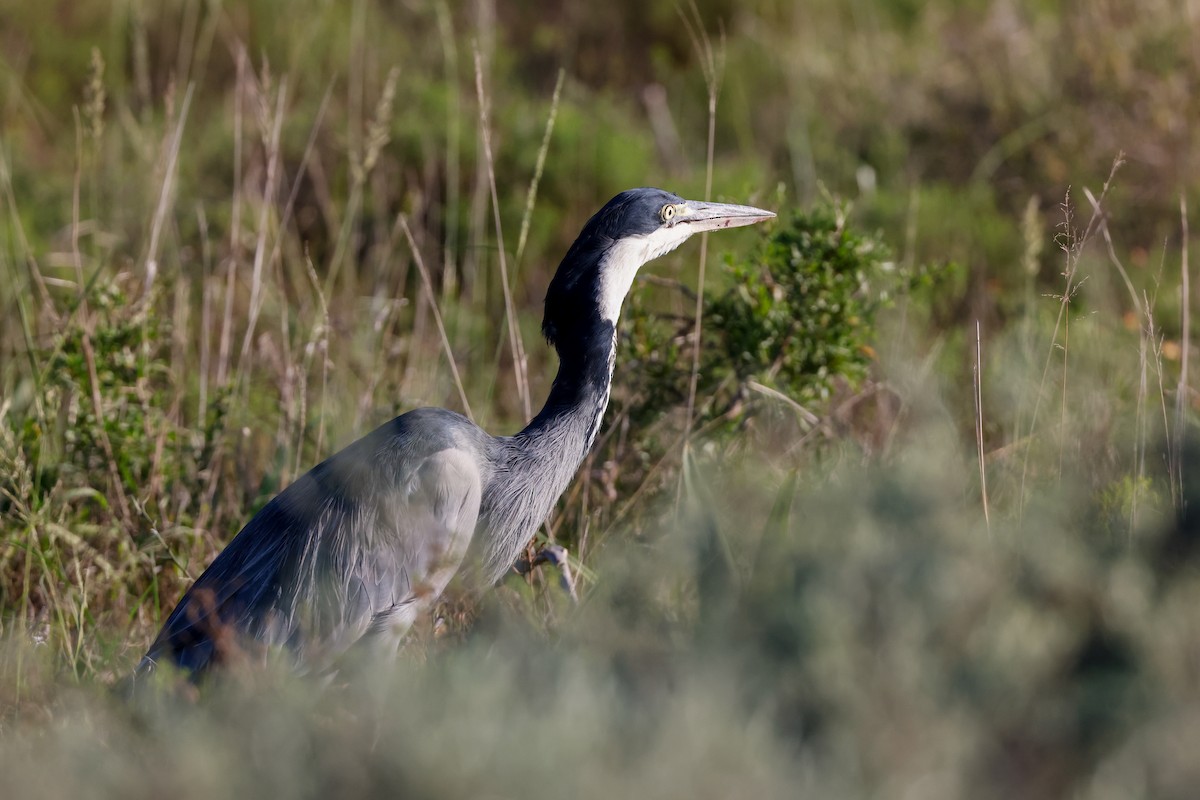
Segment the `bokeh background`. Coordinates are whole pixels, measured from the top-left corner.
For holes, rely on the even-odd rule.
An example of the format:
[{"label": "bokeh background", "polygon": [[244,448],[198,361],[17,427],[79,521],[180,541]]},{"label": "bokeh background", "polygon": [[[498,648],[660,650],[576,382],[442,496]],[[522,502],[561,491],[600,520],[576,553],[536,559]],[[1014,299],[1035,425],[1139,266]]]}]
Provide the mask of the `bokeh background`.
[{"label": "bokeh background", "polygon": [[[1200,734],[1200,648],[1192,274],[1200,173],[1200,4],[1192,0],[862,0],[546,3],[291,0],[32,3],[0,0],[0,753],[6,782],[28,796],[394,793],[457,796],[1188,797],[1200,779],[1192,756]],[[484,599],[451,593],[394,664],[353,680],[318,684],[257,664],[196,693],[176,691],[128,702],[116,691],[185,587],[258,507],[311,465],[397,413],[424,404],[459,409],[498,434],[519,430],[553,378],[554,357],[539,339],[542,294],[561,256],[587,217],[618,190],[641,185],[778,209],[777,223],[693,243],[644,269],[626,308],[612,404],[595,451],[535,543],[567,546],[581,602],[572,606],[550,569],[511,578]]]}]

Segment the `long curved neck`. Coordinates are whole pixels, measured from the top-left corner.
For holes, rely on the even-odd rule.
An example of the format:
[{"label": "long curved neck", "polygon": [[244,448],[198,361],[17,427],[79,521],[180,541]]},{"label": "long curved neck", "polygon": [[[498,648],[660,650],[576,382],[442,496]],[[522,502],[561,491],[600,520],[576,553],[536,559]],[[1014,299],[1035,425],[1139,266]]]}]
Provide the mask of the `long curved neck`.
[{"label": "long curved neck", "polygon": [[516,438],[529,442],[532,453],[550,455],[561,465],[569,464],[571,473],[588,454],[607,406],[614,365],[616,326],[621,307],[637,271],[647,258],[642,238],[633,236],[600,246],[584,233],[565,257],[548,289],[543,330],[559,355],[560,365],[545,406]]},{"label": "long curved neck", "polygon": [[532,445],[536,452],[556,459],[561,464],[567,461],[575,467],[585,458],[593,442],[608,403],[615,359],[615,324],[595,314],[581,324],[573,333],[571,346],[560,342],[556,347],[561,362],[544,407],[516,437]]},{"label": "long curved neck", "polygon": [[572,325],[571,335],[560,338],[556,345],[561,362],[544,407],[522,431],[502,441],[507,455],[503,457],[502,478],[493,481],[484,492],[481,510],[484,532],[484,568],[489,582],[494,582],[512,565],[538,526],[547,519],[592,446],[608,403],[615,352],[615,323],[602,319],[597,311]]},{"label": "long curved neck", "polygon": [[493,582],[510,567],[535,531],[548,517],[593,445],[608,403],[615,359],[616,323],[621,304],[644,257],[640,249],[623,246],[619,241],[602,248],[583,234],[562,262],[548,290],[543,331],[558,353],[560,365],[544,406],[522,431],[501,441],[501,469],[485,491],[481,508],[481,522],[484,530],[485,570]]}]

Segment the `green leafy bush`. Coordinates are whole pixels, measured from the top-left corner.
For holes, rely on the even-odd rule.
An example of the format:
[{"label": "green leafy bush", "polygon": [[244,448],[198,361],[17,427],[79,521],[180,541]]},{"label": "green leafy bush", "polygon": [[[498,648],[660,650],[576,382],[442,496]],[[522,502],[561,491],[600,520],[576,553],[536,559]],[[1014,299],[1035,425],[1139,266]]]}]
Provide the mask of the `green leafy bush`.
[{"label": "green leafy bush", "polygon": [[[879,236],[854,230],[848,223],[848,207],[828,203],[808,211],[795,211],[766,231],[756,250],[743,260],[728,255],[729,287],[704,304],[703,344],[697,389],[697,419],[703,424],[722,418],[735,422],[743,416],[750,381],[769,386],[804,404],[821,404],[841,381],[855,388],[867,377],[874,357],[873,344],[877,313],[932,272],[926,269],[909,270],[898,266]],[[630,322],[619,363],[626,364],[620,381],[634,387],[628,403],[631,417],[642,424],[686,403],[691,370],[691,339],[694,323],[690,316],[651,311],[642,292],[631,296]]]},{"label": "green leafy bush", "polygon": [[708,305],[709,323],[721,348],[708,358],[726,360],[741,381],[756,380],[771,384],[801,400],[827,398],[838,376],[857,384],[866,376],[873,354],[871,346],[876,312],[907,284],[907,274],[897,268],[886,245],[876,236],[857,232],[848,227],[845,206],[820,206],[809,212],[797,212],[765,236],[757,252],[744,262],[727,256],[733,285]]}]

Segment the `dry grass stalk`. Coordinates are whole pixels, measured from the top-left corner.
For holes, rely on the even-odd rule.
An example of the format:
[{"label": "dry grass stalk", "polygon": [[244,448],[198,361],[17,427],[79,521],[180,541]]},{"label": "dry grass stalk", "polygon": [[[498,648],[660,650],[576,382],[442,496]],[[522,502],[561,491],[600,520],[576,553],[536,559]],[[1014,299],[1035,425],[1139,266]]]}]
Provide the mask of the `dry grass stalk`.
[{"label": "dry grass stalk", "polygon": [[[1064,212],[1063,232],[1060,237],[1060,245],[1066,260],[1063,276],[1065,281],[1062,293],[1057,296],[1059,307],[1036,396],[1027,435],[1032,439],[1036,431],[1041,404],[1054,354],[1059,347],[1059,334],[1065,328],[1070,302],[1078,290],[1077,272],[1079,256],[1097,228],[1103,223],[1102,205],[1111,187],[1117,171],[1124,162],[1123,152],[1114,161],[1088,223],[1080,236],[1072,224],[1072,210],[1069,191],[1062,207]],[[1018,505],[1018,521],[1022,521],[1023,517],[1031,448],[1026,448],[1023,460]],[[1065,425],[1067,385],[1066,358],[1066,342],[1064,337],[1063,396],[1062,416]],[[1062,451],[1060,443],[1059,471],[1061,476]]]},{"label": "dry grass stalk", "polygon": [[456,387],[466,416],[474,422],[474,418],[446,330],[442,317],[437,305],[436,296],[430,275],[405,217],[402,213],[397,220],[405,236],[422,279],[428,303],[436,324],[444,351],[448,360]]},{"label": "dry grass stalk", "polygon": [[542,176],[549,147],[557,115],[560,98],[566,71],[560,67],[557,77],[542,141],[539,149],[534,172],[527,194],[515,258],[515,267],[519,267],[524,253],[540,180]]},{"label": "dry grass stalk", "polygon": [[975,432],[980,474],[982,507],[987,531],[991,533],[984,444],[983,423],[982,379],[981,328],[979,320],[976,320],[976,339],[975,358],[973,374],[975,411]]},{"label": "dry grass stalk", "polygon": [[[721,50],[714,50],[694,0],[689,0],[688,7],[677,6],[677,11],[684,24],[701,64],[708,95],[708,127],[706,157],[705,200],[711,200],[715,146],[717,104],[724,67],[724,35]],[[694,314],[694,339],[692,353],[692,363],[685,417],[684,445],[686,450],[694,422],[695,402],[698,385],[702,340],[703,318],[703,299],[706,274],[708,233],[701,233],[696,299]]]},{"label": "dry grass stalk", "polygon": [[173,189],[182,139],[194,91],[194,84],[189,84],[187,88],[174,131],[169,143],[162,186],[152,224],[149,244],[145,264],[145,289],[147,293],[152,289],[158,270],[158,254],[160,238],[168,213],[173,202]]},{"label": "dry grass stalk", "polygon": [[241,251],[241,201],[243,125],[243,104],[247,89],[245,48],[238,47],[236,57],[236,79],[233,97],[233,189],[231,201],[231,209],[229,255],[226,264],[225,302],[218,351],[216,382],[218,387],[225,387],[228,381],[231,355],[234,287]]},{"label": "dry grass stalk", "polygon": [[500,206],[496,184],[489,118],[489,108],[483,84],[483,67],[480,51],[475,49],[475,78],[485,163],[493,213],[494,226],[497,239],[497,252],[508,333],[514,364],[514,377],[525,420],[532,418],[532,406],[528,382],[526,356],[510,285],[500,212]]},{"label": "dry grass stalk", "polygon": [[1181,322],[1181,366],[1175,401],[1175,414],[1173,438],[1174,444],[1173,460],[1174,468],[1173,483],[1178,486],[1181,502],[1183,497],[1183,441],[1186,430],[1186,411],[1190,396],[1188,377],[1190,357],[1190,302],[1191,298],[1188,254],[1189,246],[1189,234],[1187,214],[1186,195],[1180,192],[1181,245],[1181,286],[1180,290]]},{"label": "dry grass stalk", "polygon": [[1108,224],[1098,200],[1086,186],[1083,191],[1093,209],[1100,219],[1098,230],[1104,241],[1109,260],[1116,270],[1128,292],[1138,321],[1139,343],[1139,376],[1135,409],[1133,453],[1136,479],[1133,484],[1130,502],[1129,535],[1135,530],[1145,474],[1146,427],[1145,404],[1148,393],[1148,362],[1150,353],[1154,349],[1151,344],[1153,327],[1152,310],[1148,299],[1140,297],[1123,263],[1117,254]]},{"label": "dry grass stalk", "polygon": [[268,161],[259,216],[256,246],[251,281],[251,291],[249,305],[249,316],[238,363],[238,373],[235,383],[240,383],[248,367],[248,358],[263,299],[263,274],[267,253],[266,248],[270,217],[277,189],[280,155],[279,147],[287,90],[286,77],[281,83],[277,94],[275,112],[271,121],[270,137],[267,144]]}]

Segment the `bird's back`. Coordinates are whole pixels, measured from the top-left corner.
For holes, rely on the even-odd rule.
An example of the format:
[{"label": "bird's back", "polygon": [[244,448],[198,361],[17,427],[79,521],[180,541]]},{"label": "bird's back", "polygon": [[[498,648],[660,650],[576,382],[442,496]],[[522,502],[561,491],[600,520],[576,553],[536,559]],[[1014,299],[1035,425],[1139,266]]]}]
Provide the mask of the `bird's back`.
[{"label": "bird's back", "polygon": [[394,419],[313,468],[268,503],[225,548],[179,602],[144,659],[143,669],[168,660],[190,672],[199,673],[215,662],[242,656],[261,647],[284,645],[308,669],[322,669],[364,637],[394,645],[420,611],[437,597],[459,566],[476,525],[482,487],[490,472],[490,437],[460,415],[441,409],[419,409]]}]

